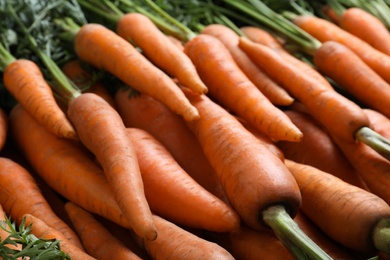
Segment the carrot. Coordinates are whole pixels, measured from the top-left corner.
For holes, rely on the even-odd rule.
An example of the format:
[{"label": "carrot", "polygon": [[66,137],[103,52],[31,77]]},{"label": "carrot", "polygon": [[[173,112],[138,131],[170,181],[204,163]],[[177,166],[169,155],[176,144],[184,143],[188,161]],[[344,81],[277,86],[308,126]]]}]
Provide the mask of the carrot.
[{"label": "carrot", "polygon": [[77,247],[72,244],[58,231],[49,226],[41,219],[31,214],[24,214],[23,216],[25,219],[25,223],[27,226],[31,225],[31,233],[37,237],[43,239],[55,239],[60,240],[60,246],[61,250],[70,256],[72,260],[81,260],[96,259],[81,250]]},{"label": "carrot", "polygon": [[112,259],[114,253],[116,259],[142,259],[128,248],[117,238],[90,213],[79,206],[71,202],[67,202],[65,205],[66,210],[87,252],[89,254],[95,258],[103,260],[108,259]]},{"label": "carrot", "polygon": [[202,79],[208,87],[210,96],[214,98],[225,107],[255,126],[268,136],[275,140],[300,141],[302,137],[302,134],[297,127],[292,124],[290,120],[261,93],[245,75],[235,63],[227,48],[223,44],[220,40],[210,35],[200,34],[185,45],[185,51],[194,63]]},{"label": "carrot", "polygon": [[331,135],[336,135],[350,142],[355,143],[355,134],[360,128],[370,126],[369,121],[367,117],[358,105],[335,91],[328,88],[312,78],[308,76],[299,69],[287,62],[274,51],[268,47],[254,43],[245,38],[241,37],[239,44],[242,49],[253,59],[260,65],[263,64],[264,69],[286,88],[296,98],[305,105],[310,114],[324,126],[328,130]]},{"label": "carrot", "polygon": [[161,143],[162,143],[175,159],[180,166],[193,178],[206,189],[227,203],[228,201],[214,170],[205,156],[199,143],[182,118],[173,112],[166,106],[160,102],[145,94],[131,95],[131,89],[119,89],[115,94],[116,107],[124,122],[127,127],[133,127],[142,129],[148,132],[152,135]]},{"label": "carrot", "polygon": [[194,65],[185,53],[176,47],[158,27],[146,15],[139,13],[126,13],[118,22],[116,28],[117,33],[123,38],[132,42],[142,50],[146,57],[169,74],[178,79],[181,84],[187,87],[195,92],[200,94],[207,93],[208,89],[199,76]]},{"label": "carrot", "polygon": [[285,163],[297,181],[302,195],[302,212],[327,234],[332,238],[348,248],[365,253],[373,253],[379,251],[389,252],[388,245],[381,246],[377,237],[388,221],[390,214],[390,207],[386,202],[377,196],[369,192],[349,184],[334,176],[311,166],[300,164],[286,159]]},{"label": "carrot", "polygon": [[7,140],[8,134],[8,115],[4,109],[2,108],[0,108],[0,151],[3,149]]},{"label": "carrot", "polygon": [[60,137],[77,140],[77,135],[72,125],[67,118],[65,114],[59,107],[54,98],[51,88],[48,84],[43,76],[41,71],[35,63],[29,60],[20,59],[12,61],[5,69],[3,75],[4,84],[9,92],[13,95],[18,102],[44,126],[51,132]]},{"label": "carrot", "polygon": [[384,137],[389,138],[390,138],[390,134],[389,134],[388,130],[390,126],[390,121],[389,117],[386,116],[378,111],[371,109],[365,108],[364,111],[367,115],[368,116],[373,127],[376,131],[384,136]]},{"label": "carrot", "polygon": [[137,156],[142,174],[143,181],[145,188],[145,195],[154,213],[177,224],[185,226],[219,232],[225,232],[238,229],[240,223],[240,219],[235,211],[219,199],[210,193],[201,186],[193,179],[177,164],[175,160],[162,144],[158,142],[155,138],[145,131],[137,128],[127,128],[128,134],[135,146]]},{"label": "carrot", "polygon": [[281,87],[264,72],[257,65],[253,63],[249,57],[238,47],[239,35],[227,26],[220,24],[211,24],[206,26],[202,29],[201,33],[213,36],[219,39],[229,51],[237,65],[261,92],[270,100],[272,104],[284,106],[289,105],[293,102],[293,98]]},{"label": "carrot", "polygon": [[[364,41],[334,24],[333,23],[321,18],[309,15],[301,15],[303,16],[298,16],[293,19],[294,24],[295,24],[323,43],[327,41],[334,41],[342,44],[348,47],[355,53],[373,70],[387,82],[390,82],[390,74],[388,73],[390,66],[390,57],[382,52],[374,48]],[[363,25],[354,24],[357,28]]]},{"label": "carrot", "polygon": [[157,260],[162,259],[234,259],[232,255],[226,250],[220,246],[214,243],[201,238],[160,217],[156,215],[154,215],[153,219],[159,234],[156,240],[152,241],[143,240],[138,238],[137,240],[140,245],[144,246],[147,251],[152,258]]},{"label": "carrot", "polygon": [[283,152],[286,158],[296,162],[310,165],[324,171],[332,174],[346,182],[364,189],[368,189],[367,186],[344,155],[340,149],[322,127],[309,115],[301,112],[290,110],[286,110],[285,112],[289,117],[302,131],[304,135],[303,140],[299,143],[283,142],[279,142],[276,144]]},{"label": "carrot", "polygon": [[128,85],[161,101],[177,113],[181,115],[187,120],[193,120],[199,116],[196,110],[188,101],[177,85],[173,81],[170,77],[156,67],[136,50],[130,43],[102,25],[90,23],[82,26],[75,36],[74,43],[74,47],[77,54],[80,59],[98,68],[109,72],[117,77]]},{"label": "carrot", "polygon": [[[52,227],[64,234],[70,242],[81,249],[83,248],[81,243],[78,237],[72,229],[54,213],[50,206],[40,191],[38,186],[31,174],[22,166],[7,158],[2,157],[0,160],[0,183],[2,192],[0,194],[0,203],[11,217],[19,223],[21,224],[22,216],[27,213],[33,214],[39,217]],[[17,191],[24,191],[22,192],[15,192]]]}]

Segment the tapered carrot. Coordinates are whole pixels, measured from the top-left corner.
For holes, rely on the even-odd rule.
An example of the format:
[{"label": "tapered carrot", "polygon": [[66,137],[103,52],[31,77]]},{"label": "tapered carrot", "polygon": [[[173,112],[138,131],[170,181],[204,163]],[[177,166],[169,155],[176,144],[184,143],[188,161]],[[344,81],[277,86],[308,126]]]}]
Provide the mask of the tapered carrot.
[{"label": "tapered carrot", "polygon": [[[31,174],[22,166],[10,159],[2,157],[0,160],[0,183],[1,187],[0,202],[6,212],[15,220],[20,223],[24,214],[29,213],[38,216],[53,228],[64,234],[70,242],[81,249],[83,248],[78,237],[72,229],[53,212],[50,206],[41,193],[37,184]],[[20,191],[24,191],[21,193],[15,193],[15,191]]]},{"label": "tapered carrot", "polygon": [[344,45],[351,49],[355,53],[372,69],[386,81],[390,83],[390,75],[388,72],[390,68],[390,56],[374,48],[364,41],[336,25],[322,18],[310,15],[302,15],[294,18],[293,22],[298,26],[323,43],[327,41],[335,41]]},{"label": "tapered carrot", "polygon": [[77,205],[71,202],[66,202],[65,208],[84,246],[86,250],[86,252],[97,259],[105,260],[106,259],[112,259],[114,253],[116,259],[142,259],[128,248],[117,238],[101,223],[89,212]]},{"label": "tapered carrot", "polygon": [[222,232],[237,230],[240,224],[240,220],[236,212],[228,205],[210,193],[201,186],[193,179],[177,164],[175,160],[162,144],[144,130],[133,128],[128,128],[127,131],[134,144],[142,175],[147,200],[154,213],[177,224],[181,225],[213,231]]},{"label": "tapered carrot", "polygon": [[224,201],[228,202],[226,195],[209,161],[205,156],[199,143],[182,118],[173,112],[166,106],[160,102],[149,96],[144,94],[138,94],[131,95],[131,89],[119,89],[115,94],[116,107],[124,122],[127,127],[133,127],[145,130],[155,137],[159,142],[163,144],[172,155],[180,166],[193,178],[206,189]]},{"label": "tapered carrot", "polygon": [[283,152],[286,158],[294,161],[300,163],[308,164],[321,170],[332,174],[346,182],[364,189],[368,189],[367,186],[346,158],[340,149],[322,127],[309,115],[301,112],[290,110],[286,110],[285,112],[294,123],[300,128],[304,135],[303,139],[300,143],[283,142],[279,142],[276,144]]},{"label": "tapered carrot", "polygon": [[227,26],[220,24],[211,24],[204,27],[201,32],[203,34],[211,35],[219,39],[225,46],[229,51],[235,61],[239,67],[245,74],[262,93],[270,100],[272,104],[277,105],[289,105],[293,102],[293,98],[280,86],[255,64],[252,61],[242,50],[238,47],[239,35]]},{"label": "tapered carrot", "polygon": [[360,128],[370,126],[369,121],[367,117],[358,105],[335,91],[328,88],[312,78],[307,76],[300,70],[291,64],[287,62],[270,48],[262,45],[254,43],[245,38],[241,37],[239,44],[259,65],[263,64],[264,69],[286,88],[301,102],[303,103],[311,115],[323,125],[332,135],[336,135],[350,142],[355,143],[355,134]]},{"label": "tapered carrot", "polygon": [[117,33],[126,40],[132,41],[137,46],[141,48],[146,57],[173,77],[177,78],[180,83],[197,93],[202,94],[208,91],[206,86],[202,81],[199,76],[194,65],[185,53],[176,47],[158,27],[147,16],[140,13],[126,13],[118,22],[116,28]]},{"label": "tapered carrot", "polygon": [[361,252],[372,253],[379,251],[389,252],[389,246],[382,239],[386,240],[388,233],[385,228],[388,224],[390,215],[390,207],[383,199],[369,192],[349,184],[334,176],[311,166],[300,164],[286,159],[285,163],[297,181],[302,195],[302,212],[327,234],[336,241],[351,249]]},{"label": "tapered carrot", "polygon": [[22,59],[11,62],[5,69],[3,76],[4,84],[9,92],[13,95],[17,101],[27,109],[36,119],[51,132],[61,137],[77,140],[77,135],[73,127],[67,118],[65,114],[60,108],[54,98],[51,88],[48,84],[43,76],[41,71],[35,63],[29,60]]},{"label": "tapered carrot", "polygon": [[268,136],[275,140],[300,141],[302,137],[302,133],[291,122],[283,112],[277,108],[257,89],[236,64],[228,50],[219,39],[209,35],[200,34],[185,45],[185,51],[194,63],[202,79],[208,87],[210,96],[214,98],[225,107],[255,126]]},{"label": "tapered carrot", "polygon": [[55,239],[60,240],[60,246],[61,250],[70,256],[72,260],[89,260],[96,259],[78,248],[71,243],[58,231],[46,224],[43,220],[38,217],[31,214],[24,214],[23,216],[25,219],[25,223],[27,226],[31,225],[31,233],[37,237],[43,239]]},{"label": "tapered carrot", "polygon": [[234,259],[232,255],[226,250],[220,246],[214,243],[201,238],[162,218],[154,214],[154,221],[159,235],[155,241],[150,241],[138,239],[139,244],[145,247],[148,253],[152,258],[157,260],[162,259],[219,259],[223,260],[228,259]]},{"label": "tapered carrot", "polygon": [[101,25],[91,23],[82,26],[75,36],[74,43],[74,47],[77,54],[80,59],[98,68],[109,72],[117,77],[130,86],[157,99],[165,104],[177,113],[181,115],[187,120],[193,120],[199,116],[196,110],[188,101],[179,88],[170,77],[156,67],[147,59],[139,53],[135,47],[112,31]]}]

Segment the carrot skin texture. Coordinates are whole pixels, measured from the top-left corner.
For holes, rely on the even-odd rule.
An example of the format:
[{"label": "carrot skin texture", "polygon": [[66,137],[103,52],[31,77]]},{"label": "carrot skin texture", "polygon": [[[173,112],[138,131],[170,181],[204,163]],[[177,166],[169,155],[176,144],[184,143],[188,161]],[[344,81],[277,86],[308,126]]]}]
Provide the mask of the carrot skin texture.
[{"label": "carrot skin texture", "polygon": [[[322,45],[316,52],[314,56],[314,62],[321,71],[343,87],[355,97],[365,104],[374,109],[383,113],[387,116],[390,116],[390,109],[388,105],[390,101],[390,85],[368,66],[353,52],[348,48],[343,45],[330,41],[329,41],[322,44]],[[336,63],[339,69],[334,69]]]},{"label": "carrot skin texture", "polygon": [[332,238],[348,248],[361,252],[368,253],[373,253],[377,251],[372,240],[372,230],[379,220],[390,217],[390,207],[383,199],[369,192],[349,184],[334,176],[310,166],[296,163],[286,159],[286,164],[290,171],[296,178],[302,194],[302,205],[301,209],[303,213]]},{"label": "carrot skin texture", "polygon": [[182,116],[187,120],[193,120],[199,116],[196,110],[188,101],[180,89],[170,77],[156,67],[142,55],[127,41],[122,38],[112,31],[101,25],[90,23],[82,26],[75,38],[75,50],[79,58],[99,69],[102,69],[109,72],[117,77],[125,83],[141,92],[149,95],[164,103],[174,111]]},{"label": "carrot skin texture", "polygon": [[112,259],[113,253],[115,253],[115,259],[121,260],[130,259],[138,260],[142,259],[124,245],[120,240],[110,233],[111,232],[89,212],[77,205],[71,202],[66,202],[65,207],[66,211],[70,218],[88,254],[97,259],[104,260]]},{"label": "carrot skin texture", "polygon": [[130,139],[133,141],[139,162],[145,188],[145,195],[154,213],[177,224],[185,226],[219,232],[225,232],[237,230],[240,225],[240,219],[236,212],[228,205],[210,193],[189,176],[177,163],[165,147],[152,136],[144,130],[133,128],[128,128],[127,131]]},{"label": "carrot skin texture", "polygon": [[137,157],[132,143],[128,137],[122,120],[118,113],[102,98],[92,93],[85,93],[70,102],[68,108],[67,114],[74,125],[78,135],[83,144],[95,155],[97,160],[101,165],[117,202],[126,218],[128,218],[134,231],[141,236],[152,240],[156,238],[157,234],[153,225],[152,214],[144,194],[144,189]]},{"label": "carrot skin texture", "polygon": [[60,246],[61,250],[70,256],[72,260],[89,260],[96,259],[86,253],[79,248],[70,243],[60,232],[49,226],[41,219],[31,214],[24,214],[23,217],[25,217],[25,222],[26,226],[31,225],[31,233],[35,235],[36,237],[46,239],[55,239],[60,240]]},{"label": "carrot skin texture", "polygon": [[167,106],[147,95],[142,94],[138,95],[130,96],[130,89],[120,89],[115,94],[116,107],[123,120],[124,124],[128,127],[133,127],[142,129],[148,132],[164,145],[183,169],[202,186],[222,200],[228,202],[224,191],[214,170],[205,156],[201,147],[195,136],[188,127],[185,122],[181,117],[170,110]]},{"label": "carrot skin texture", "polygon": [[[355,143],[354,135],[356,131],[362,127],[369,126],[369,121],[367,117],[358,105],[335,91],[328,88],[312,78],[307,76],[294,66],[284,60],[268,47],[257,44],[242,37],[240,39],[240,47],[244,49],[257,64],[263,64],[265,70],[276,80],[286,88],[297,99],[304,104],[309,113],[325,127],[332,135],[336,135],[350,142]],[[342,117],[339,115],[345,115]]]},{"label": "carrot skin texture", "polygon": [[233,260],[233,256],[226,250],[217,244],[201,238],[181,228],[173,223],[162,218],[154,214],[154,221],[159,235],[155,241],[149,241],[138,239],[139,244],[144,246],[147,251],[152,258],[157,260],[170,259],[210,259]]},{"label": "carrot skin texture", "polygon": [[263,71],[255,64],[251,60],[238,46],[239,37],[233,30],[228,27],[221,24],[211,24],[202,29],[201,33],[213,36],[219,39],[227,48],[232,56],[234,60],[240,68],[245,74],[264,95],[270,100],[272,104],[284,106],[290,105],[293,101],[293,98],[287,93],[285,89],[280,86],[275,82]]},{"label": "carrot skin texture", "polygon": [[277,140],[300,141],[302,137],[302,134],[281,111],[272,104],[253,84],[246,76],[237,65],[228,50],[219,39],[209,35],[201,34],[185,44],[185,51],[189,56],[195,65],[202,79],[208,87],[210,96],[214,98],[225,107],[243,118],[273,139]]},{"label": "carrot skin texture", "polygon": [[209,160],[219,178],[221,183],[232,206],[247,225],[257,230],[261,230],[266,226],[262,219],[261,214],[264,209],[271,205],[279,204],[284,205],[288,213],[295,216],[301,202],[301,196],[296,182],[285,166],[280,158],[271,152],[234,117],[221,107],[205,96],[196,97],[187,93],[192,104],[196,107],[201,115],[200,119],[187,123],[196,136],[201,145],[206,156]]},{"label": "carrot skin texture", "polygon": [[68,120],[65,114],[56,103],[51,88],[45,80],[42,73],[39,68],[34,62],[23,59],[16,60],[7,66],[4,72],[3,77],[4,84],[9,92],[17,99],[20,104],[26,108],[36,119],[51,132],[60,137],[77,140],[77,135],[72,125]]},{"label": "carrot skin texture", "polygon": [[[83,247],[76,233],[59,217],[55,214],[39,189],[37,184],[31,174],[22,166],[10,159],[2,157],[0,159],[0,183],[1,187],[0,202],[6,212],[10,215],[12,219],[20,223],[24,214],[33,214],[40,218],[53,228],[64,234],[65,237],[73,244],[81,249],[84,248]],[[23,193],[18,194],[14,192],[18,190],[23,190]]]},{"label": "carrot skin texture", "polygon": [[310,34],[321,42],[334,41],[343,44],[349,48],[354,52],[369,66],[386,81],[390,83],[390,75],[388,72],[390,69],[390,56],[389,56],[374,48],[364,41],[329,21],[310,15],[306,16],[305,15],[296,17],[293,21],[295,24]]},{"label": "carrot skin texture", "polygon": [[147,16],[140,13],[127,13],[118,21],[116,30],[119,35],[126,40],[134,42],[136,46],[140,47],[145,54],[152,62],[177,79],[183,85],[194,91],[195,93],[202,94],[207,93],[208,89],[199,76],[194,65],[185,53],[181,50],[170,40],[158,28]]}]

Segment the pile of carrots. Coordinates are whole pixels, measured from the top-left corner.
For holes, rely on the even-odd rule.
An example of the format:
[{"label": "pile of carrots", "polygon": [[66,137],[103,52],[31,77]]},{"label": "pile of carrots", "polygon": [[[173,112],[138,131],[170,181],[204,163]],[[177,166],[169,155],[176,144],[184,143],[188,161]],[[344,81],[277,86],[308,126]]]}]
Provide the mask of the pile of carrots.
[{"label": "pile of carrots", "polygon": [[[342,16],[332,21],[316,16],[291,16],[292,22],[316,39],[310,53],[313,63],[304,62],[286,48],[285,42],[271,30],[248,24],[235,28],[216,22],[206,25],[188,38],[179,38],[162,29],[161,24],[141,9],[133,12],[118,11],[110,26],[92,21],[74,27],[68,39],[75,57],[61,65],[40,50],[32,38],[29,45],[38,58],[34,60],[17,55],[0,43],[2,83],[15,102],[11,108],[0,107],[0,220],[10,219],[31,226],[31,232],[38,238],[60,240],[60,249],[74,259],[201,259],[390,259],[390,105],[390,79],[385,65],[390,63],[390,54],[376,43],[390,44],[390,33],[379,20],[362,9],[351,8],[360,18],[369,16],[381,29],[381,40],[369,41],[346,29]],[[2,245],[10,231],[0,227],[0,253],[8,251],[9,257],[24,249],[19,245]],[[12,1],[6,1],[5,9],[15,16],[15,22],[28,37],[33,36],[11,5]],[[87,6],[95,1],[81,0],[81,6]]]}]

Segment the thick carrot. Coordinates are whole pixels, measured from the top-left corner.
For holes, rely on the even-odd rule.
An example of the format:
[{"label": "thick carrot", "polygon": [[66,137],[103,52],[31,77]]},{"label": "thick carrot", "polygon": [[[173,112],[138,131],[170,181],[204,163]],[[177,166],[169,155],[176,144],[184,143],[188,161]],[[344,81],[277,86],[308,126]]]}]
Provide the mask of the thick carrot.
[{"label": "thick carrot", "polygon": [[242,49],[247,52],[256,63],[263,66],[266,71],[289,91],[296,98],[304,104],[309,113],[325,127],[329,131],[331,135],[336,135],[350,142],[355,143],[355,132],[364,127],[370,125],[368,118],[358,105],[335,91],[330,89],[307,75],[290,63],[286,62],[283,58],[270,48],[253,42],[241,36],[239,44]]},{"label": "thick carrot", "polygon": [[160,102],[149,96],[144,94],[136,95],[131,95],[131,89],[119,89],[115,94],[116,107],[124,122],[127,127],[133,127],[145,130],[155,137],[159,142],[163,144],[183,169],[202,186],[222,200],[228,202],[226,195],[210,163],[203,153],[202,148],[197,140],[182,118],[173,112],[166,106]]},{"label": "thick carrot", "polygon": [[114,253],[116,259],[142,259],[128,248],[117,238],[100,222],[89,212],[77,205],[71,202],[66,202],[65,208],[85,248],[87,253],[97,259],[103,260],[108,259],[106,260],[112,259]]},{"label": "thick carrot", "polygon": [[[324,43],[316,52],[314,56],[314,62],[321,72],[327,75],[344,88],[356,98],[367,106],[383,113],[388,116],[390,116],[390,110],[388,107],[390,100],[390,84],[383,79],[364,62],[349,49],[345,46],[336,42],[329,41]],[[335,69],[336,63],[338,67]]]},{"label": "thick carrot", "polygon": [[11,218],[20,223],[24,214],[29,213],[38,216],[53,228],[64,234],[70,242],[81,249],[83,248],[81,243],[78,237],[72,229],[54,213],[50,206],[40,191],[38,186],[31,174],[22,166],[10,159],[2,157],[0,160],[0,183],[1,187],[0,202],[4,209],[11,217]]},{"label": "thick carrot", "polygon": [[32,114],[37,121],[44,126],[51,132],[61,137],[77,140],[77,135],[73,127],[67,118],[64,112],[59,107],[54,98],[51,88],[45,80],[39,67],[33,62],[29,60],[22,59],[14,61],[7,66],[4,72],[3,77],[4,84],[8,90],[23,107]]},{"label": "thick carrot", "polygon": [[201,32],[203,34],[211,35],[219,39],[226,47],[239,67],[245,74],[262,93],[270,100],[272,104],[284,106],[289,105],[293,102],[293,98],[287,93],[285,89],[280,86],[255,64],[252,61],[242,50],[238,47],[239,35],[227,26],[220,24],[211,24],[204,27]]},{"label": "thick carrot", "polygon": [[126,216],[135,232],[141,236],[152,240],[156,238],[157,234],[153,224],[151,212],[147,201],[145,197],[142,179],[135,150],[132,143],[127,134],[126,129],[120,116],[104,99],[92,93],[85,93],[70,101],[67,112],[68,116],[74,125],[78,135],[83,144],[95,155],[97,160],[102,167],[115,198],[124,215]]},{"label": "thick carrot", "polygon": [[229,259],[234,259],[232,255],[226,250],[220,246],[214,243],[199,237],[190,232],[185,230],[171,222],[168,221],[154,214],[154,221],[159,235],[156,240],[152,241],[143,240],[138,238],[137,240],[140,245],[144,246],[147,251],[152,258],[157,260],[164,259],[218,259],[222,260]]},{"label": "thick carrot", "polygon": [[197,108],[201,115],[200,119],[188,123],[189,127],[195,134],[202,147],[205,154],[217,174],[230,202],[247,225],[258,230],[262,230],[266,225],[260,216],[265,209],[275,204],[279,204],[284,205],[289,213],[294,217],[300,205],[300,194],[296,182],[283,163],[276,155],[271,152],[258,139],[242,126],[240,122],[221,107],[205,96],[194,96],[188,93],[188,97],[193,105]]},{"label": "thick carrot", "polygon": [[187,120],[193,120],[199,116],[196,110],[188,101],[177,85],[173,81],[170,77],[156,67],[147,59],[142,55],[127,41],[122,38],[112,31],[101,25],[90,23],[83,25],[76,35],[74,41],[75,50],[80,59],[98,68],[109,72],[117,77],[128,85],[161,101],[174,111],[182,116]]},{"label": "thick carrot", "polygon": [[201,34],[185,44],[185,51],[194,63],[202,79],[208,87],[210,96],[214,98],[225,107],[255,126],[268,136],[275,140],[300,141],[302,137],[302,134],[297,127],[293,125],[286,115],[272,104],[253,84],[237,65],[228,50],[219,39],[209,35]]},{"label": "thick carrot", "polygon": [[287,51],[283,46],[280,40],[273,35],[269,32],[259,27],[251,26],[247,26],[239,28],[251,41],[262,44],[271,48],[279,53],[282,57],[286,59],[287,62],[291,62],[296,66],[301,69],[307,74],[320,81],[324,86],[328,86],[331,89],[333,89],[328,80],[314,68],[308,64],[300,60]]},{"label": "thick carrot", "polygon": [[[344,45],[351,49],[354,52],[370,67],[387,82],[390,82],[390,75],[388,72],[390,69],[390,56],[374,48],[364,41],[329,21],[326,20],[319,17],[308,15],[301,15],[303,16],[298,16],[293,19],[294,23],[301,28],[323,43],[327,41],[335,41]],[[354,25],[358,27],[361,25]]]},{"label": "thick carrot", "polygon": [[117,33],[123,38],[132,42],[142,50],[146,57],[159,67],[175,78],[182,84],[195,92],[200,94],[207,93],[208,89],[199,76],[194,65],[185,53],[178,48],[146,15],[134,12],[125,14],[118,22],[116,28]]},{"label": "thick carrot", "polygon": [[364,189],[368,189],[367,186],[346,158],[340,149],[326,132],[309,114],[305,114],[301,112],[290,110],[286,110],[285,112],[294,123],[300,128],[304,135],[303,139],[300,143],[283,142],[279,142],[276,144],[283,152],[286,158],[294,161],[300,163],[308,164],[321,170],[332,174],[346,182]]},{"label": "thick carrot", "polygon": [[69,255],[72,260],[89,260],[96,259],[86,253],[79,248],[75,246],[71,243],[63,236],[61,232],[58,231],[46,224],[43,220],[38,217],[31,214],[24,214],[25,222],[26,226],[31,225],[31,233],[37,237],[43,239],[55,239],[60,240],[59,244],[62,251]]},{"label": "thick carrot", "polygon": [[127,132],[134,144],[142,174],[143,181],[145,188],[145,195],[154,213],[177,224],[185,226],[219,232],[225,232],[237,230],[240,224],[240,220],[236,212],[228,205],[210,193],[189,176],[178,164],[172,156],[161,143],[156,140],[152,135],[143,130],[135,128],[128,128]]},{"label": "thick carrot", "polygon": [[[369,253],[373,253],[379,250],[377,242],[375,237],[381,229],[382,222],[388,220],[390,216],[390,207],[386,202],[377,196],[369,192],[347,183],[332,175],[307,165],[296,163],[290,160],[286,160],[285,163],[297,181],[302,195],[302,212],[327,234],[332,238],[348,248],[361,252]],[[386,249],[388,253],[388,245],[385,245]]]}]

